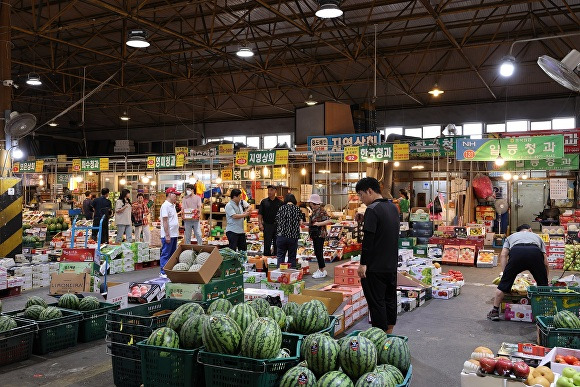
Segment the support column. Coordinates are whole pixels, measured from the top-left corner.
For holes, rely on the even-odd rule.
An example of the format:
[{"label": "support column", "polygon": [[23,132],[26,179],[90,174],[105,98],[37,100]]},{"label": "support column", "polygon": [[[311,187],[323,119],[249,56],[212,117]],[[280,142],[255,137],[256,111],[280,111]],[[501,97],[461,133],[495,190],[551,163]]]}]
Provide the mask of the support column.
[{"label": "support column", "polygon": [[5,119],[0,121],[0,176],[8,176],[11,164],[8,153],[4,151],[10,148],[9,144],[6,144],[6,137],[4,129],[5,123],[11,110],[11,100],[12,86],[3,86],[3,81],[12,80],[11,69],[11,47],[12,49],[10,16],[11,10],[10,0],[0,0],[0,117]]}]

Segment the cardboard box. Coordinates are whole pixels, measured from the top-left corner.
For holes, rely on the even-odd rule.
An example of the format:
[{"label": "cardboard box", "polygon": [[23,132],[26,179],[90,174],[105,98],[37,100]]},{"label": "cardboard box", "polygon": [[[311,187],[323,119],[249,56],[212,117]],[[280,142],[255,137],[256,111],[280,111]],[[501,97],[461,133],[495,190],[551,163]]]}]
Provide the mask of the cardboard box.
[{"label": "cardboard box", "polygon": [[361,281],[360,277],[347,277],[337,276],[333,279],[335,284],[353,286],[361,286]]},{"label": "cardboard box", "polygon": [[221,298],[225,298],[226,296],[225,290],[221,280],[214,280],[207,284],[181,283],[168,282],[165,286],[165,291],[168,298],[182,299],[186,300],[203,301],[209,301]]},{"label": "cardboard box", "polygon": [[[161,287],[157,284],[137,283],[131,283],[128,288],[128,299],[130,303],[148,303],[157,300],[158,296],[161,291]],[[145,286],[149,289],[145,294],[138,296],[131,296],[131,289],[136,286],[138,287]]]},{"label": "cardboard box", "polygon": [[580,349],[572,349],[560,347],[553,347],[544,357],[541,361],[539,365],[546,365],[550,367],[553,372],[561,374],[564,368],[569,367],[573,368],[578,372],[580,372],[580,366],[572,366],[567,364],[557,363],[555,359],[557,355],[566,356],[570,355],[575,357],[580,358]]},{"label": "cardboard box", "polygon": [[243,267],[241,263],[236,259],[232,259],[223,261],[218,270],[213,277],[216,278],[227,279],[227,278],[243,274]]},{"label": "cardboard box", "polygon": [[302,279],[302,271],[294,269],[287,269],[283,270],[278,269],[274,270],[270,270],[268,273],[268,281],[273,282],[278,282],[286,284],[291,284],[298,281]]},{"label": "cardboard box", "polygon": [[243,273],[244,283],[247,283],[260,284],[261,281],[266,279],[267,278],[266,273],[260,272],[252,272],[248,273]]},{"label": "cardboard box", "polygon": [[349,304],[357,301],[363,297],[362,287],[356,286],[345,286],[338,284],[334,284],[328,286],[321,289],[323,291],[327,291],[338,292],[343,294],[343,301]]},{"label": "cardboard box", "polygon": [[299,304],[302,304],[311,300],[317,299],[324,303],[328,310],[329,314],[334,314],[343,302],[343,295],[340,293],[331,292],[327,292],[316,290],[306,289],[299,295],[295,295],[293,294],[289,295],[288,300],[291,302],[295,302]]},{"label": "cardboard box", "polygon": [[74,274],[86,273],[93,274],[99,272],[99,266],[92,261],[87,262],[61,262],[59,266],[59,273],[76,273]]},{"label": "cardboard box", "polygon": [[266,298],[267,296],[276,297],[280,297],[281,300],[284,300],[285,298],[284,292],[280,290],[260,289],[248,288],[244,290],[244,301],[250,301],[257,298]]},{"label": "cardboard box", "polygon": [[358,273],[359,263],[347,262],[344,263],[336,266],[335,265],[334,272],[335,278],[336,276],[351,277],[358,277]]},{"label": "cardboard box", "polygon": [[344,314],[337,314],[333,315],[336,317],[335,323],[336,323],[334,331],[334,335],[335,337],[340,334],[342,334],[345,330],[345,318]]},{"label": "cardboard box", "polygon": [[280,290],[284,292],[285,296],[289,296],[291,294],[301,294],[305,287],[305,281],[298,281],[291,284],[287,284],[275,282],[269,282],[264,280],[259,284],[262,289]]},{"label": "cardboard box", "polygon": [[60,273],[62,274],[53,273],[51,277],[49,295],[59,295],[71,292],[72,293],[76,293],[91,292],[91,275],[87,273],[78,274],[70,273]]},{"label": "cardboard box", "polygon": [[[209,283],[216,272],[220,267],[223,261],[223,259],[217,248],[218,247],[205,245],[201,246],[197,245],[186,245],[180,244],[164,267],[164,269],[168,277],[171,281],[176,283],[201,284],[205,284]],[[206,252],[210,253],[209,259],[204,263],[199,271],[191,272],[175,271],[171,270],[178,262],[179,255],[185,250],[193,250],[197,253],[202,252]]]},{"label": "cardboard box", "polygon": [[129,306],[128,301],[128,295],[129,283],[121,283],[109,282],[107,288],[108,286],[106,298],[107,303],[118,305],[121,310]]},{"label": "cardboard box", "polygon": [[507,303],[505,309],[505,320],[508,321],[534,322],[531,305],[513,304]]},{"label": "cardboard box", "polygon": [[551,349],[545,347],[530,343],[518,343],[518,352],[519,352],[530,355],[544,357],[550,350]]},{"label": "cardboard box", "polygon": [[445,288],[434,288],[432,292],[432,298],[437,299],[450,299],[454,296],[454,292],[453,289]]}]

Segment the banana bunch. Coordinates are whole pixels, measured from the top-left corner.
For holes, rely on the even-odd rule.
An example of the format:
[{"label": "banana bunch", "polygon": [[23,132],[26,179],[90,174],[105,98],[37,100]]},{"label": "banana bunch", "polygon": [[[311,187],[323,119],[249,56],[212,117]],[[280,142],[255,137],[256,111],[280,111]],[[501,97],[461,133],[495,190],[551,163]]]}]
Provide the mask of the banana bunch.
[{"label": "banana bunch", "polygon": [[493,285],[499,285],[499,284],[501,280],[501,275],[499,275],[499,276],[495,278],[492,282]]},{"label": "banana bunch", "polygon": [[518,277],[514,282],[513,286],[512,287],[512,292],[522,293],[526,293],[527,292],[527,288],[533,284],[525,278],[523,277]]}]

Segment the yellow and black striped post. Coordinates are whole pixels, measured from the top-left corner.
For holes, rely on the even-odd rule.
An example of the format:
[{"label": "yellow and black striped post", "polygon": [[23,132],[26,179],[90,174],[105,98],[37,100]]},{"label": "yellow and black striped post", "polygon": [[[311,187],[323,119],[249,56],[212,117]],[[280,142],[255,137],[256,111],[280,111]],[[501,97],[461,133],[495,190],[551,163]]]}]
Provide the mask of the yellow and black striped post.
[{"label": "yellow and black striped post", "polygon": [[17,178],[0,178],[0,257],[9,257],[14,258],[16,254],[22,253],[22,204],[22,186],[21,179]]}]

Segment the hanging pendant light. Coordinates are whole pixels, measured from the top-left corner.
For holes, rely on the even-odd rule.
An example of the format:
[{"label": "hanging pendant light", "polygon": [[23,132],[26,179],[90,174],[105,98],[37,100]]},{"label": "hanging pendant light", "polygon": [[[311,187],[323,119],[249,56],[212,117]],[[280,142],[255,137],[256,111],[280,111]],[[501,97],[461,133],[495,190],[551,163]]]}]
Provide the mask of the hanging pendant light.
[{"label": "hanging pendant light", "polygon": [[254,53],[250,47],[246,44],[245,45],[241,45],[236,53],[237,56],[243,58],[248,58],[254,56]]},{"label": "hanging pendant light", "polygon": [[314,101],[313,97],[311,93],[308,98],[308,99],[305,100],[305,104],[309,106],[313,106],[317,104],[318,103],[315,99]]},{"label": "hanging pendant light", "polygon": [[343,15],[343,11],[339,8],[340,0],[318,0],[319,8],[315,14],[317,17],[325,19],[330,18],[334,18],[339,17]]},{"label": "hanging pendant light", "polygon": [[433,88],[428,93],[435,97],[437,97],[442,94],[444,93],[444,91],[440,89],[439,89],[437,84],[435,84]]},{"label": "hanging pendant light", "polygon": [[123,121],[129,121],[130,119],[130,115],[129,117],[126,111],[124,111],[122,115],[119,118]]},{"label": "hanging pendant light", "polygon": [[137,29],[128,31],[128,38],[125,45],[135,48],[145,48],[150,46],[150,44],[147,40],[147,31],[140,29]]},{"label": "hanging pendant light", "polygon": [[41,82],[40,77],[37,73],[31,72],[30,74],[29,72],[26,82],[27,84],[33,86],[37,86],[42,85],[42,80]]}]

